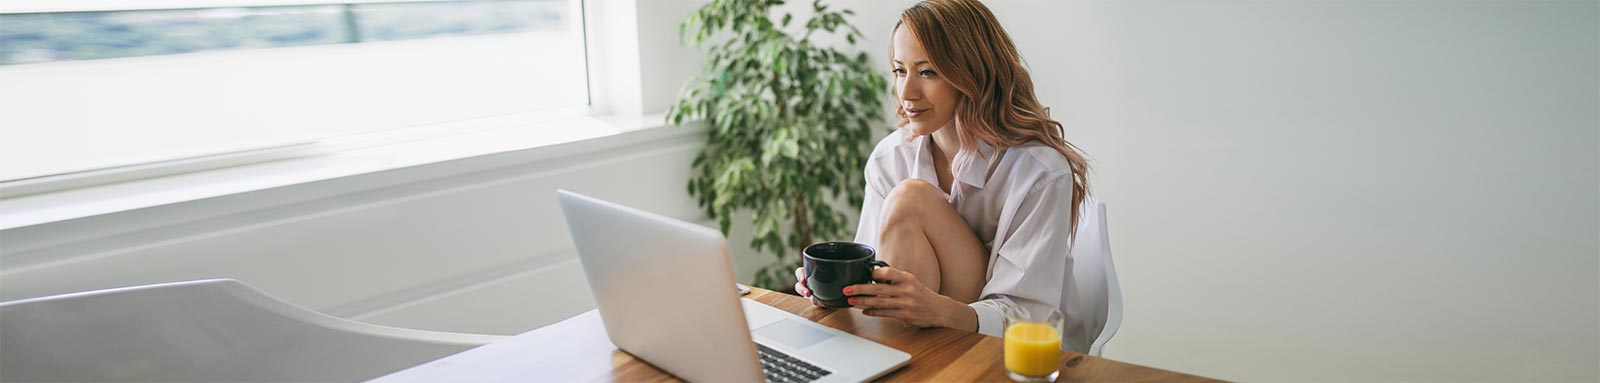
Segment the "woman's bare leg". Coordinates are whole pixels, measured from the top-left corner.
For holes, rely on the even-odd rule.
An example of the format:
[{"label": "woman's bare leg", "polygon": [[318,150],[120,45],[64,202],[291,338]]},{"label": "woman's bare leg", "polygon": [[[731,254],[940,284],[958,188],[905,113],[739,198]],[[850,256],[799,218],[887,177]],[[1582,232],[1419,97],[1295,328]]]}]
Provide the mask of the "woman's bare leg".
[{"label": "woman's bare leg", "polygon": [[913,179],[901,182],[888,195],[884,204],[883,225],[880,231],[879,255],[893,267],[910,272],[931,289],[966,304],[976,301],[984,285],[988,254],[978,238],[937,187],[922,180]]}]

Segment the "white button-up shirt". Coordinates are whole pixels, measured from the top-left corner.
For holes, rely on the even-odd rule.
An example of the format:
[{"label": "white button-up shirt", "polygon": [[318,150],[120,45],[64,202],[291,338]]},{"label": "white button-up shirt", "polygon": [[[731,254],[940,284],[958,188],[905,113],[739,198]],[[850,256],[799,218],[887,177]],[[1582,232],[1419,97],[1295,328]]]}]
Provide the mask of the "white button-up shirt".
[{"label": "white button-up shirt", "polygon": [[[980,142],[977,153],[972,153],[970,164],[960,169],[946,197],[988,250],[986,280],[978,301],[969,305],[977,312],[980,333],[1000,337],[1003,332],[1002,316],[1005,308],[1019,301],[1032,301],[1056,306],[1063,311],[1063,286],[1071,267],[1069,236],[1073,190],[1072,171],[1066,158],[1053,148],[1035,141],[1002,150],[997,154],[993,148]],[[899,130],[880,141],[869,158],[865,167],[866,194],[855,242],[878,248],[885,196],[901,181],[914,178],[938,185],[931,152],[932,138],[921,135],[907,142],[905,130]]]}]

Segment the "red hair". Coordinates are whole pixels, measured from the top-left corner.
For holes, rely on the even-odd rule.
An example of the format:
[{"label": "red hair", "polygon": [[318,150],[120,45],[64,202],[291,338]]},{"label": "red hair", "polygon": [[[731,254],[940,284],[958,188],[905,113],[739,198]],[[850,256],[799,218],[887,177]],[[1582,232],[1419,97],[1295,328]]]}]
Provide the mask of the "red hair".
[{"label": "red hair", "polygon": [[[930,63],[959,93],[954,120],[960,148],[954,168],[960,169],[969,164],[979,141],[998,149],[1038,141],[1055,149],[1066,158],[1071,168],[1073,186],[1070,235],[1075,235],[1080,204],[1088,191],[1087,162],[1078,149],[1064,139],[1063,124],[1049,117],[1047,108],[1040,104],[1035,94],[1031,77],[1010,37],[987,7],[975,0],[925,0],[905,10],[895,28],[906,26],[928,53]],[[903,105],[896,104],[896,113],[901,119],[898,125],[902,127],[909,123]]]}]

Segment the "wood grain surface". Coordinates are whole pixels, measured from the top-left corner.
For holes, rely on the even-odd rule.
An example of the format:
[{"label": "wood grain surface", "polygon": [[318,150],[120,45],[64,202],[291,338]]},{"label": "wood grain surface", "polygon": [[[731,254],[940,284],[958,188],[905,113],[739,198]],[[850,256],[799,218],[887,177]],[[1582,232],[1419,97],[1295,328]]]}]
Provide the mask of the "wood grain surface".
[{"label": "wood grain surface", "polygon": [[[825,309],[813,307],[805,298],[754,288],[749,298],[796,314],[825,325],[846,331],[911,354],[912,358],[908,365],[879,379],[886,382],[1011,382],[1003,368],[1003,339],[965,331],[946,328],[917,328],[896,320],[866,316],[856,309]],[[1217,380],[1063,351],[1058,382],[1213,382]]]}]

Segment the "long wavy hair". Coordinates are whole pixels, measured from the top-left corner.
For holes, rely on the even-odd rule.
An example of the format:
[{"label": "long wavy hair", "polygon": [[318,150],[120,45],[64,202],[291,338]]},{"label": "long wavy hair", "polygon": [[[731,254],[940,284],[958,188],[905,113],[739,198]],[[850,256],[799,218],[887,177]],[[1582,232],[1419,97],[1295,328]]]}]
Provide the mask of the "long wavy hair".
[{"label": "long wavy hair", "polygon": [[[958,170],[970,164],[980,141],[997,149],[1011,147],[1035,140],[1055,149],[1066,158],[1071,167],[1073,185],[1070,236],[1075,236],[1081,202],[1088,192],[1087,163],[1081,151],[1064,139],[1063,124],[1049,117],[1049,110],[1037,100],[1030,75],[1012,40],[989,9],[976,0],[925,0],[903,11],[895,29],[906,26],[927,51],[930,63],[959,93],[954,119],[959,149],[953,168]],[[897,102],[896,111],[900,128],[909,123],[904,107]],[[894,57],[892,43],[890,57]]]}]

